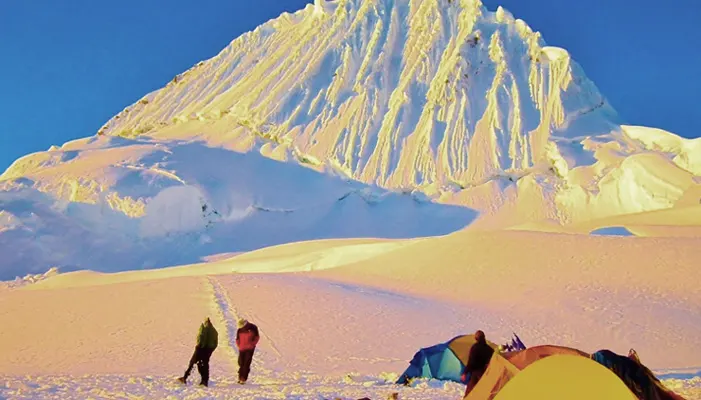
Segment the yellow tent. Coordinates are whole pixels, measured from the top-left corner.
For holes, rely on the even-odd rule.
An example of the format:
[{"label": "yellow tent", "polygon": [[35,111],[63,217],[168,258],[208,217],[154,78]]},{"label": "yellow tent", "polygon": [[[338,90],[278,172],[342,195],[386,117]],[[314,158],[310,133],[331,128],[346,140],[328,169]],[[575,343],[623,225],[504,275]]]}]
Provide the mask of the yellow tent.
[{"label": "yellow tent", "polygon": [[467,396],[463,400],[492,400],[494,397],[512,378],[530,365],[540,360],[553,355],[562,354],[577,356],[588,359],[589,355],[578,350],[566,347],[551,345],[543,345],[529,348],[525,350],[501,354],[495,352],[486,371],[478,383]]},{"label": "yellow tent", "polygon": [[496,395],[495,400],[557,400],[564,399],[573,400],[584,399],[617,400],[636,400],[636,397],[614,373],[602,365],[588,358],[572,355],[553,355],[535,362],[514,376]]},{"label": "yellow tent", "polygon": [[514,376],[521,371],[501,355],[495,351],[491,359],[488,367],[484,374],[469,394],[463,400],[491,400]]},{"label": "yellow tent", "polygon": [[[474,334],[465,335],[459,336],[451,340],[448,344],[448,346],[462,363],[464,365],[466,365],[468,361],[470,351],[472,347],[476,342]],[[492,349],[497,350],[499,346],[488,340],[487,343]]]}]

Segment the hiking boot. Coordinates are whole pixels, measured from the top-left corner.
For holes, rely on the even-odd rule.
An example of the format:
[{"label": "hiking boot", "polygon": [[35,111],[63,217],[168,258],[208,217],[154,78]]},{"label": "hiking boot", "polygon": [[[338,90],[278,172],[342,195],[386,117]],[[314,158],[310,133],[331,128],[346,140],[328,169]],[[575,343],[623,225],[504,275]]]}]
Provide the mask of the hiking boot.
[{"label": "hiking boot", "polygon": [[239,379],[238,382],[238,384],[243,385],[246,383],[246,380]]},{"label": "hiking boot", "polygon": [[183,384],[186,384],[186,378],[184,377],[180,377],[176,380],[179,382]]},{"label": "hiking boot", "polygon": [[208,383],[206,382],[200,382],[199,385],[202,386],[208,387]]}]

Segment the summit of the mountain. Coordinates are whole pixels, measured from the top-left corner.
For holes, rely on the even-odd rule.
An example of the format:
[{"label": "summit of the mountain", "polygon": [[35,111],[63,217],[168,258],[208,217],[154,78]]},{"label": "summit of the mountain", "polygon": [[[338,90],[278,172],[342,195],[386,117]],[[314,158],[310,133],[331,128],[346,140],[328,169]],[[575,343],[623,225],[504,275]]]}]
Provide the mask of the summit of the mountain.
[{"label": "summit of the mountain", "polygon": [[622,125],[615,111],[566,50],[546,45],[540,34],[502,8],[490,13],[479,0],[318,0],[294,14],[285,13],[234,40],[217,55],[174,77],[165,87],[148,94],[109,120],[95,135],[20,158],[0,178],[0,245],[30,248],[3,262],[44,270],[52,265],[113,269],[114,251],[131,254],[129,263],[145,267],[169,265],[220,252],[239,251],[298,240],[341,237],[411,237],[451,233],[472,223],[481,227],[570,226],[620,215],[696,205],[701,194],[701,141],[684,139],[663,130]]}]

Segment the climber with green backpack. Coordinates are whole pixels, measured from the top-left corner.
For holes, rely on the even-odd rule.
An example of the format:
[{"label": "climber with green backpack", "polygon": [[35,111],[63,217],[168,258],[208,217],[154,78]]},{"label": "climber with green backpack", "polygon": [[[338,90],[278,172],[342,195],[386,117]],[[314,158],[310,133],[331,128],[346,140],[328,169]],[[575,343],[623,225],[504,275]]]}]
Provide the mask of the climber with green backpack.
[{"label": "climber with green backpack", "polygon": [[197,337],[197,341],[194,352],[191,358],[187,369],[183,377],[179,377],[178,381],[185,384],[195,364],[201,377],[200,385],[204,386],[208,386],[209,380],[209,361],[212,354],[218,344],[218,333],[212,324],[208,316],[200,326]]}]

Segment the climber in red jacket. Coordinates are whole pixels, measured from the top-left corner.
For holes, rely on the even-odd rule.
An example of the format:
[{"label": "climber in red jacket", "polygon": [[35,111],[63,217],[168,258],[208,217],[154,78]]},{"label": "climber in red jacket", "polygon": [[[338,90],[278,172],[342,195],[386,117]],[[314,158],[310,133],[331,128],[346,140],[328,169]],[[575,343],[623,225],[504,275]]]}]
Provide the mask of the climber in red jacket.
[{"label": "climber in red jacket", "polygon": [[258,328],[257,326],[249,322],[245,319],[242,318],[238,320],[237,326],[238,328],[236,335],[236,344],[239,351],[238,363],[239,367],[239,378],[238,383],[243,384],[247,381],[252,361],[256,346],[260,338]]}]

